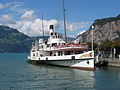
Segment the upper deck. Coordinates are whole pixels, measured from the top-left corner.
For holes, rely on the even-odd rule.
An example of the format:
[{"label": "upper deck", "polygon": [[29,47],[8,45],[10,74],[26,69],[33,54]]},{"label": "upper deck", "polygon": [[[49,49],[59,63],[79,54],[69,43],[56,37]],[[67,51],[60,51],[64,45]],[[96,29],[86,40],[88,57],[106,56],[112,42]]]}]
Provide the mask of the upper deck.
[{"label": "upper deck", "polygon": [[45,50],[48,51],[73,51],[84,50],[88,50],[88,45],[84,44],[67,44],[65,45],[58,45],[51,47],[49,47]]},{"label": "upper deck", "polygon": [[85,51],[83,50],[88,50],[88,45],[84,43],[67,43],[62,39],[60,34],[56,32],[54,32],[53,25],[50,29],[50,38],[49,36],[48,41],[44,41],[43,39],[39,39],[38,43],[37,41],[36,43],[32,48],[33,51],[43,51],[48,52],[46,51],[50,52],[54,51],[52,52],[56,51],[58,52],[61,51],[83,51],[81,50]]}]

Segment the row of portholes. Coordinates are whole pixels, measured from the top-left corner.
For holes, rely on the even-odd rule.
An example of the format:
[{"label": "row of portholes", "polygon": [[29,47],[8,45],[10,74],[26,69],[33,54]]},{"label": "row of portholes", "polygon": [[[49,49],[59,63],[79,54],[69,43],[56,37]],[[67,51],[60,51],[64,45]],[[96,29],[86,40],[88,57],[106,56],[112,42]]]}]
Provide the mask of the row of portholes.
[{"label": "row of portholes", "polygon": [[[56,62],[67,63],[80,63],[80,61],[78,60],[74,61],[76,60],[72,61],[74,60],[67,60],[65,61],[58,61]],[[47,57],[46,60],[48,60],[49,61]],[[39,59],[40,61],[40,58]]]},{"label": "row of portholes", "polygon": [[66,63],[79,63],[81,61],[75,60],[77,61],[73,60],[75,61],[70,60],[68,61],[59,61],[57,62]]}]

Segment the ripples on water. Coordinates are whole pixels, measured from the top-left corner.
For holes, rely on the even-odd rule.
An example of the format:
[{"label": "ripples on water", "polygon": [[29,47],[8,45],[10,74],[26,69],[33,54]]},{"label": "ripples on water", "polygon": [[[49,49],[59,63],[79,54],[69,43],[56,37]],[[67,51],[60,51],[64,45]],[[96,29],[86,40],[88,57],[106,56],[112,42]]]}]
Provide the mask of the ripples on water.
[{"label": "ripples on water", "polygon": [[8,53],[10,54],[0,54],[0,90],[111,90],[120,90],[120,70],[117,68],[110,68],[102,69],[94,71],[86,71],[74,69],[58,67],[53,66],[41,65],[32,65],[28,63],[26,58],[27,56],[27,54],[17,53],[19,54]]}]

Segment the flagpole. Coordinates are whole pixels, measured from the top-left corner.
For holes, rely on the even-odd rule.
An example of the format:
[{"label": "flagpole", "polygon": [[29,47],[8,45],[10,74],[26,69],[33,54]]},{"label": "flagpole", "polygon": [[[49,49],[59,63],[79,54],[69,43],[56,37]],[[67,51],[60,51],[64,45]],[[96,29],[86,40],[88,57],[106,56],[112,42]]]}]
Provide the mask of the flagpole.
[{"label": "flagpole", "polygon": [[94,47],[93,42],[94,42],[93,39],[93,34],[94,26],[92,24],[92,32],[91,30],[92,34],[91,39],[92,37],[91,41],[92,40],[91,44],[92,44],[91,48],[93,52],[93,45]]}]

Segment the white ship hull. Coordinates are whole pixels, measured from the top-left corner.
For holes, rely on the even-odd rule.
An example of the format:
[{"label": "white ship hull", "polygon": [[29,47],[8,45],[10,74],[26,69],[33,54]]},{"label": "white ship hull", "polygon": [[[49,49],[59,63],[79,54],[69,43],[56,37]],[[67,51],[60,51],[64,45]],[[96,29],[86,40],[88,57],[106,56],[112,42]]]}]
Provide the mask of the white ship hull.
[{"label": "white ship hull", "polygon": [[89,51],[81,54],[71,55],[57,56],[48,56],[40,57],[36,57],[32,56],[34,57],[29,56],[28,58],[30,63],[41,64],[46,64],[51,65],[62,66],[74,68],[79,69],[90,70],[94,70],[94,52],[93,51]]}]

